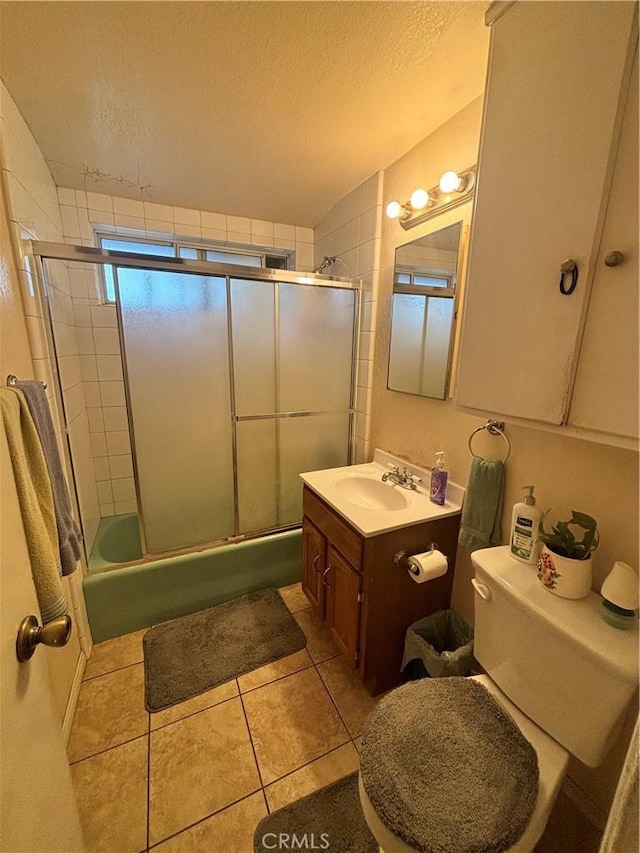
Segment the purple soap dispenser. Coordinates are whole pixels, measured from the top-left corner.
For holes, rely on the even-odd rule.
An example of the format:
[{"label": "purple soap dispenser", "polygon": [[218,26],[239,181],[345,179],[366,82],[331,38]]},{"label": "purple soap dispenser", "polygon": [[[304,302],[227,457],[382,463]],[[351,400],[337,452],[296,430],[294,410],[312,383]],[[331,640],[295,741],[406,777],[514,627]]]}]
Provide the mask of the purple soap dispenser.
[{"label": "purple soap dispenser", "polygon": [[444,451],[436,452],[436,461],[435,465],[432,469],[431,477],[430,500],[434,503],[441,506],[445,505],[448,473],[444,466]]}]

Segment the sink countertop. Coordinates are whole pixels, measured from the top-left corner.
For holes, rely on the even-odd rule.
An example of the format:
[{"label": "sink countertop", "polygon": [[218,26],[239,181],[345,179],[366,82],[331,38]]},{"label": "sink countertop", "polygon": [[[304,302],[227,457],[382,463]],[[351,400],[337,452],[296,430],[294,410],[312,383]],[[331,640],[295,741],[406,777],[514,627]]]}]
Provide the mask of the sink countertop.
[{"label": "sink countertop", "polygon": [[[306,485],[358,530],[362,536],[369,537],[434,519],[452,516],[461,512],[465,489],[450,480],[447,485],[445,505],[440,506],[430,501],[429,496],[431,471],[411,464],[376,448],[373,462],[302,473],[300,477]],[[345,492],[344,485],[349,479],[359,482],[365,480],[375,482],[376,493],[380,493],[380,487],[392,490],[397,494],[389,495],[389,504],[399,505],[399,509],[369,506],[350,498]],[[389,482],[382,483],[382,474],[389,472],[390,463],[405,469],[424,481],[413,491]],[[371,504],[376,503],[375,496]]]}]

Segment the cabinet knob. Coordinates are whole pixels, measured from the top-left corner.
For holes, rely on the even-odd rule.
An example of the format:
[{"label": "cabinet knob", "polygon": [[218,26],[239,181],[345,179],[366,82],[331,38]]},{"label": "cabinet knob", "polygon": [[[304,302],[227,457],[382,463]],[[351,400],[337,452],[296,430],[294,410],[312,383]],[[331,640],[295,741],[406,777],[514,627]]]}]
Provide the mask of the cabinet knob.
[{"label": "cabinet knob", "polygon": [[613,267],[617,266],[623,262],[624,256],[622,252],[618,250],[615,250],[608,253],[605,257],[604,262],[607,267]]}]

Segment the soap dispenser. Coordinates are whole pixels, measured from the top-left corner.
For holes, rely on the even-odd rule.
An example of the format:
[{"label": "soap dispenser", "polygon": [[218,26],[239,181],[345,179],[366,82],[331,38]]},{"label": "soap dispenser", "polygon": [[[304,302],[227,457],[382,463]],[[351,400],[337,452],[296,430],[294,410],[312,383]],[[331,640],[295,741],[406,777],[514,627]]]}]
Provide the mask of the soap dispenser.
[{"label": "soap dispenser", "polygon": [[528,564],[535,565],[538,555],[539,528],[542,515],[541,509],[537,507],[534,495],[534,486],[523,486],[525,493],[524,501],[515,504],[513,508],[510,544],[510,555],[520,561]]},{"label": "soap dispenser", "polygon": [[441,506],[445,504],[448,473],[444,466],[444,452],[441,451],[436,453],[436,462],[434,467],[432,468],[430,490],[430,501]]}]

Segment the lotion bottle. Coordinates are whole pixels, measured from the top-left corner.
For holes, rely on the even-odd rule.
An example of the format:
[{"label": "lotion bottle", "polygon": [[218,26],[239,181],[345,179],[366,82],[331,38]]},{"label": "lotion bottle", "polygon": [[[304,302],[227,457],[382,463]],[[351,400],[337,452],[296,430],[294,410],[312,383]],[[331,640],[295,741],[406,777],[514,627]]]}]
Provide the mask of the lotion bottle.
[{"label": "lotion bottle", "polygon": [[448,473],[444,466],[444,452],[441,451],[436,453],[436,463],[432,470],[431,476],[430,493],[430,501],[441,506],[445,504]]},{"label": "lotion bottle", "polygon": [[510,544],[510,553],[512,557],[524,563],[535,565],[538,555],[539,528],[542,515],[541,509],[536,506],[536,501],[533,495],[534,486],[524,486],[525,495],[523,502],[516,503],[513,508]]}]

